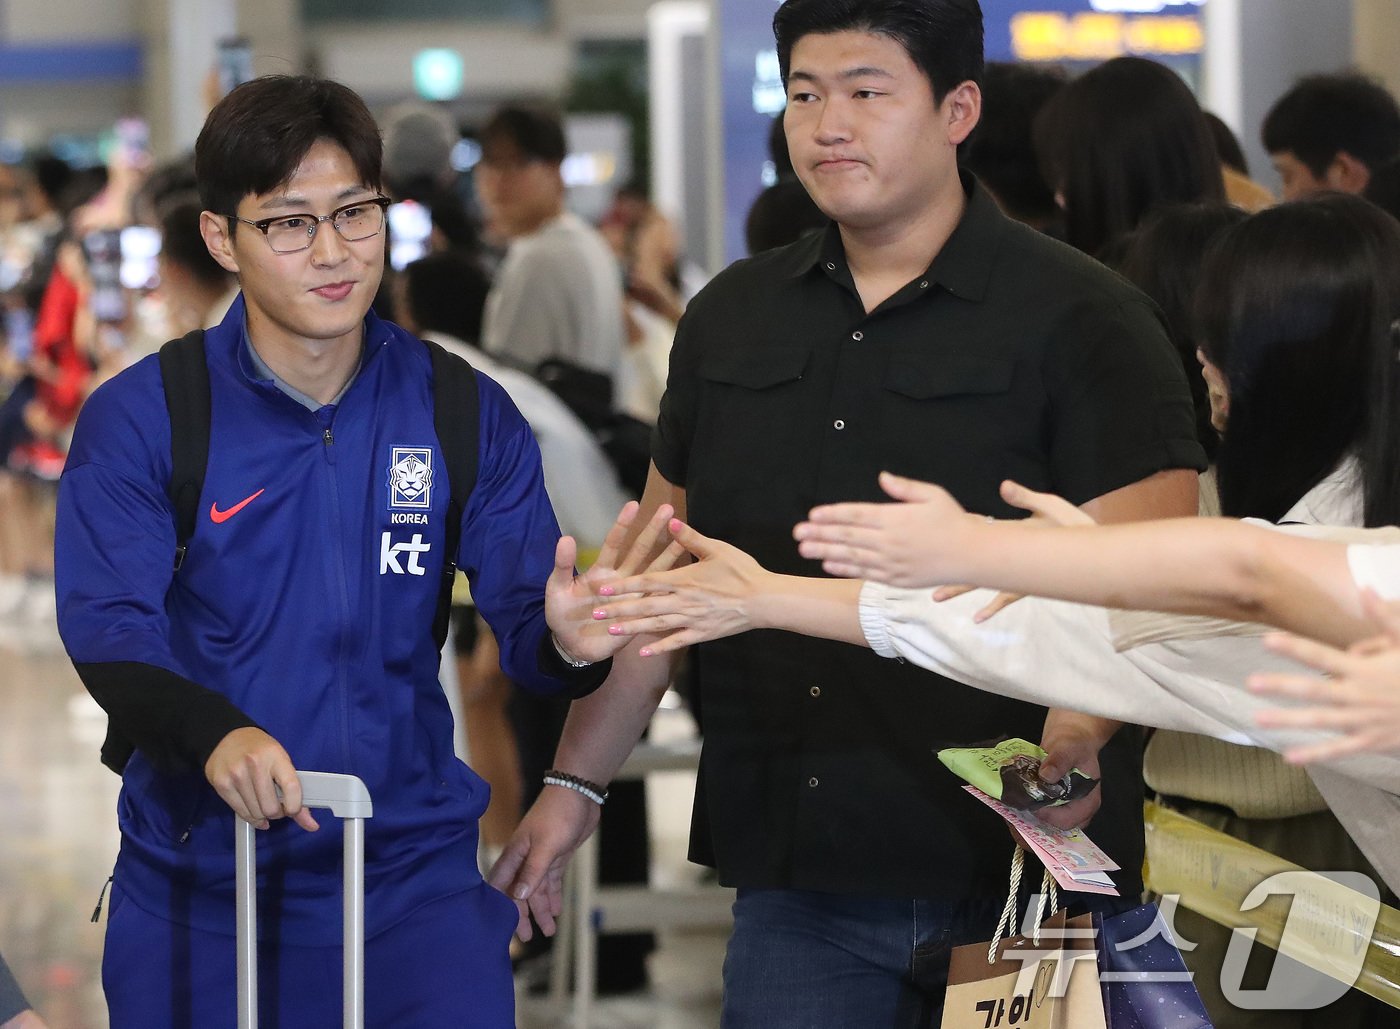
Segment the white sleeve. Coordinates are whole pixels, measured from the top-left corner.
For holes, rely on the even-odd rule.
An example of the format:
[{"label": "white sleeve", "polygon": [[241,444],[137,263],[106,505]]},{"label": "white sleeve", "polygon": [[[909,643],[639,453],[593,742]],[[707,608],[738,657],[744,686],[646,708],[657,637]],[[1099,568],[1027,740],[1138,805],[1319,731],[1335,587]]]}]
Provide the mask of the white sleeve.
[{"label": "white sleeve", "polygon": [[1354,544],[1347,548],[1348,564],[1353,578],[1359,589],[1370,588],[1383,598],[1389,600],[1400,598],[1400,544]]},{"label": "white sleeve", "polygon": [[1113,648],[1105,609],[1042,598],[1024,598],[981,625],[972,622],[972,615],[994,597],[993,590],[977,590],[941,604],[932,602],[929,589],[901,589],[867,581],[860,594],[859,618],[868,643],[881,656],[901,658],[975,688],[1048,707],[1063,707],[1121,721],[1204,734],[1244,743],[1240,726],[1176,695],[1143,668],[1134,652],[1119,655]]}]

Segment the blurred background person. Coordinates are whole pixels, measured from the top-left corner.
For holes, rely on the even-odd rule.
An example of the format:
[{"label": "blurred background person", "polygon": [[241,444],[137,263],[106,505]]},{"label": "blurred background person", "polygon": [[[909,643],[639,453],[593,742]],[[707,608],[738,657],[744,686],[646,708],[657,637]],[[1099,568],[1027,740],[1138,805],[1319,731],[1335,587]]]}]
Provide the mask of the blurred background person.
[{"label": "blurred background person", "polygon": [[1221,161],[1226,197],[1230,203],[1246,211],[1261,210],[1277,202],[1277,198],[1265,187],[1250,177],[1249,167],[1241,145],[1233,130],[1218,116],[1212,112],[1206,110],[1204,114],[1214,139]]},{"label": "blurred background person", "polygon": [[482,156],[474,174],[489,234],[507,243],[506,254],[488,297],[481,348],[504,362],[534,373],[545,361],[558,361],[604,377],[615,386],[626,344],[621,270],[604,237],[564,206],[565,191],[561,168],[568,149],[558,114],[539,108],[511,105],[497,110],[480,130]]},{"label": "blurred background person", "polygon": [[392,199],[420,204],[427,208],[432,223],[427,248],[430,252],[439,252],[454,249],[479,258],[482,252],[480,232],[455,186],[456,172],[452,165],[453,151],[462,138],[458,128],[446,111],[420,102],[408,102],[392,108],[384,118],[385,187]]},{"label": "blurred background person", "polygon": [[1043,232],[1058,222],[1060,214],[1053,191],[1046,183],[1033,143],[1033,124],[1041,109],[1065,86],[1067,78],[1061,69],[995,62],[987,65],[982,81],[983,106],[981,118],[971,137],[959,148],[959,163],[977,177],[1007,215]]},{"label": "blurred background person", "polygon": [[1220,159],[1200,105],[1179,75],[1163,65],[1134,56],[1109,60],[1072,81],[1043,106],[1036,119],[1034,134],[1037,155],[1064,215],[1065,241],[1093,257],[1137,226],[1152,211],[1175,203],[1224,200]]},{"label": "blurred background person", "polygon": [[210,255],[199,229],[202,206],[197,202],[186,201],[170,206],[160,220],[161,249],[158,261],[161,293],[164,299],[168,338],[175,338],[195,329],[212,327],[221,321],[239,292],[237,277],[228,272]]},{"label": "blurred background person", "polygon": [[621,186],[598,228],[610,244],[620,264],[624,276],[627,346],[623,352],[616,407],[651,426],[659,413],[676,326],[683,314],[687,289],[682,276],[681,238],[674,222],[653,203],[644,188],[635,181]]},{"label": "blurred background person", "polygon": [[792,243],[811,231],[825,228],[830,220],[817,206],[801,182],[794,178],[779,181],[768,187],[756,198],[747,215],[745,225],[746,247],[751,256]]},{"label": "blurred background person", "polygon": [[619,189],[612,205],[599,226],[599,230],[612,247],[622,265],[628,295],[671,322],[676,323],[683,312],[680,270],[680,238],[674,223],[657,208],[640,184],[631,181]]},{"label": "blurred background person", "polygon": [[1326,190],[1359,194],[1364,191],[1373,168],[1400,153],[1400,109],[1391,93],[1376,81],[1356,73],[1305,76],[1275,102],[1264,119],[1261,136],[1272,163],[1281,178],[1283,199],[1292,200]]},{"label": "blurred background person", "polygon": [[0,1029],[47,1029],[46,1023],[33,1010],[5,962],[0,955]]},{"label": "blurred background person", "polygon": [[[1201,284],[1201,266],[1213,242],[1227,229],[1246,219],[1247,213],[1235,206],[1220,203],[1188,204],[1164,208],[1149,217],[1139,229],[1124,239],[1123,254],[1112,266],[1147,294],[1161,308],[1169,336],[1181,361],[1191,392],[1196,416],[1197,438],[1212,463],[1220,442],[1219,431],[1213,426],[1208,392],[1198,356],[1199,341],[1193,311]],[[1200,514],[1208,516],[1219,514],[1219,503],[1213,471],[1208,470],[1200,477]]]},{"label": "blurred background person", "polygon": [[1372,171],[1362,195],[1367,199],[1400,220],[1400,157],[1395,157],[1377,165]]}]

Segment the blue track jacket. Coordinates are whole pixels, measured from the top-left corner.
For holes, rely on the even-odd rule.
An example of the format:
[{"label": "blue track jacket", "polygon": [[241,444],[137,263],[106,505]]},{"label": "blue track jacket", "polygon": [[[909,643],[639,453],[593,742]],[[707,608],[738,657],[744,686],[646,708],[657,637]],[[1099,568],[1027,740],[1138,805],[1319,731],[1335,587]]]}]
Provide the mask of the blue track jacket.
[{"label": "blue track jacket", "polygon": [[[68,652],[114,723],[138,748],[125,768],[118,812],[122,843],[116,875],[132,901],[155,916],[210,931],[234,932],[233,814],[203,779],[203,762],[228,730],[255,723],[281,742],[298,768],[355,774],[368,784],[376,811],[366,830],[366,931],[372,936],[425,903],[479,884],[476,822],[488,803],[488,786],[453,755],[453,721],[441,687],[432,628],[441,577],[449,488],[434,428],[431,364],[423,343],[370,313],[361,369],[338,405],[311,412],[255,373],[244,340],[242,298],[205,338],[211,384],[211,443],[198,523],[180,572],[172,572],[176,538],[167,486],[171,475],[170,428],[157,358],[149,357],[98,388],[81,413],[59,489],[56,570],[60,630]],[[584,692],[601,681],[602,665],[575,673],[555,655],[544,617],[543,593],[559,531],[542,479],[538,450],[528,425],[496,382],[479,373],[480,439],[478,480],[462,519],[458,562],[500,644],[503,667],[514,682],[536,690]],[[339,945],[341,824],[324,812],[314,835],[283,819],[258,837],[263,935],[302,945]]]}]

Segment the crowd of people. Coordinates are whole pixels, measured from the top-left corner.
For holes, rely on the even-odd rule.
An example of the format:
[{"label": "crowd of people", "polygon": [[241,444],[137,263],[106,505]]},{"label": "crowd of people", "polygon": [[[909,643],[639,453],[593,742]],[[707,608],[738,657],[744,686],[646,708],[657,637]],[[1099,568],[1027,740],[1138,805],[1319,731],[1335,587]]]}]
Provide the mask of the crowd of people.
[{"label": "crowd of people", "polygon": [[[0,171],[0,648],[66,651],[111,724],[102,760],[124,777],[104,972],[113,1026],[211,1026],[232,1009],[232,818],[263,829],[267,982],[322,982],[340,832],[302,809],[295,767],[354,772],[370,784],[368,1001],[374,1025],[513,1025],[512,963],[546,951],[570,854],[602,822],[605,879],[645,882],[649,857],[642,786],[610,782],[680,676],[704,734],[690,856],[738,891],[723,980],[724,1026],[936,1026],[953,945],[987,939],[1005,902],[1006,831],[938,765],[934,745],[1020,736],[1043,746],[1047,781],[1078,767],[1100,786],[1043,816],[1055,826],[1086,826],[1117,864],[1118,898],[1078,898],[1080,908],[1114,914],[1141,898],[1146,797],[1307,868],[1367,874],[1393,902],[1400,878],[1390,830],[1400,789],[1400,444],[1400,106],[1379,83],[1351,71],[1300,78],[1257,129],[1283,186],[1279,199],[1252,178],[1237,139],[1170,68],[1136,56],[1112,59],[1072,79],[1056,69],[985,64],[977,0],[785,0],[773,23],[788,103],[769,140],[778,181],[757,198],[746,222],[750,256],[688,297],[676,227],[632,185],[597,227],[568,211],[565,125],[557,110],[511,103],[471,129],[482,151],[466,191],[451,159],[464,127],[424,104],[373,115],[344,85],[298,75],[252,80],[214,105],[193,153],[159,165],[120,134],[102,169],[75,169],[44,153]],[[1384,1009],[1356,990],[1318,1012],[1240,1010],[1220,979],[1229,930],[1179,911],[1196,985],[1219,1028],[1386,1025]],[[603,987],[644,986],[648,934],[604,938]],[[471,769],[457,761],[437,668],[449,612]],[[266,1013],[292,1025],[331,1019],[338,990],[268,991]],[[172,391],[178,354],[192,355],[207,398],[192,417]],[[39,1023],[0,964],[0,1026]],[[419,253],[397,259],[404,215],[427,220]]]}]

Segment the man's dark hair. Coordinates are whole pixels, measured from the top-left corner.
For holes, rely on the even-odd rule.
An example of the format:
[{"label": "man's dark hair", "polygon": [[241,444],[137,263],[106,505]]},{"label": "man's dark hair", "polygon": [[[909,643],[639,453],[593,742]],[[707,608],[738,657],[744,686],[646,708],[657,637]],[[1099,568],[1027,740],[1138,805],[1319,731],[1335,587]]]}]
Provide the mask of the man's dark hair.
[{"label": "man's dark hair", "polygon": [[420,335],[431,338],[434,332],[447,333],[470,345],[479,345],[486,298],[490,284],[489,279],[478,263],[469,255],[452,250],[428,255],[407,265],[403,270],[406,303]]},{"label": "man's dark hair", "polygon": [[1393,96],[1379,83],[1357,72],[1303,77],[1273,105],[1265,118],[1261,132],[1265,148],[1270,154],[1289,152],[1320,178],[1339,153],[1344,151],[1370,168],[1400,153],[1400,107]]},{"label": "man's dark hair", "polygon": [[192,200],[174,204],[164,211],[160,223],[162,257],[184,269],[203,285],[211,287],[222,287],[230,281],[231,275],[211,255],[203,239],[200,228],[202,205]]},{"label": "man's dark hair", "polygon": [[1033,145],[1032,128],[1036,115],[1067,82],[1062,70],[1019,64],[993,62],[986,67],[982,83],[983,101],[981,118],[967,141],[959,148],[959,162],[986,185],[1007,213],[1023,221],[1049,221],[1057,214],[1053,192],[1044,179]]},{"label": "man's dark hair", "polygon": [[1179,75],[1166,66],[1139,57],[1121,57],[1105,62],[1070,82],[1041,109],[1034,128],[1035,146],[1047,181],[1064,199],[1065,241],[1093,256],[1119,236],[1134,230],[1148,213],[1175,203],[1224,201],[1224,191],[1220,159],[1199,103]]},{"label": "man's dark hair", "polygon": [[483,148],[489,150],[492,146],[505,142],[514,144],[527,159],[560,165],[567,154],[567,145],[561,117],[556,111],[543,107],[520,105],[508,105],[498,109],[479,130],[478,137]]},{"label": "man's dark hair", "polygon": [[854,31],[883,36],[899,43],[929,80],[936,101],[941,103],[947,93],[964,81],[980,82],[984,64],[983,19],[979,0],[786,0],[774,15],[773,27],[783,81],[788,79],[792,49],[806,35]]},{"label": "man's dark hair", "polygon": [[375,190],[382,187],[382,142],[378,126],[361,98],[348,87],[333,81],[303,76],[275,76],[258,77],[233,89],[210,112],[195,144],[195,168],[201,202],[208,211],[231,216],[244,196],[265,194],[289,180],[310,149],[320,140],[329,140],[346,150],[363,184]]}]

